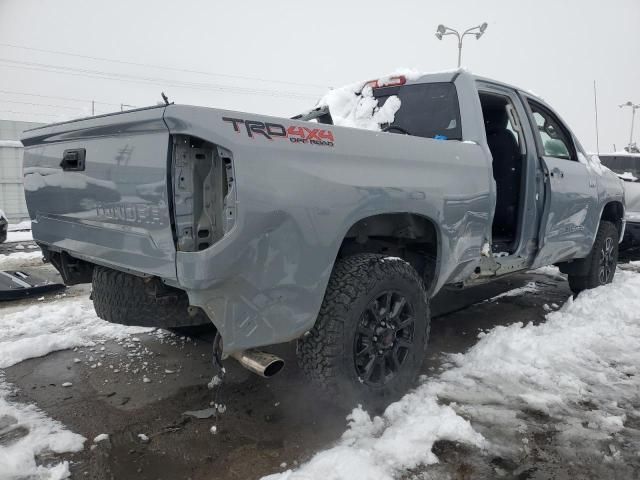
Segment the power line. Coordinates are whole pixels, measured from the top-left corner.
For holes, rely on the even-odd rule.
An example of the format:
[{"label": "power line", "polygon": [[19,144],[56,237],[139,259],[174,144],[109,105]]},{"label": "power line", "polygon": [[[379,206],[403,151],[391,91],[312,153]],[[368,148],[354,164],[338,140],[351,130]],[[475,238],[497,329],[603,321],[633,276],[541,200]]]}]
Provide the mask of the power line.
[{"label": "power line", "polygon": [[67,52],[37,48],[5,43],[0,43],[0,46],[44,53],[48,53],[86,59],[109,62],[125,65],[129,65],[146,67],[186,73],[191,73],[203,75],[224,77],[232,79],[240,79],[264,82],[267,83],[276,83],[295,86],[312,87],[322,89],[327,89],[328,87],[324,85],[299,83],[289,81],[265,79],[257,77],[219,73],[204,71],[184,69],[173,67],[151,64],[134,62],[94,56],[78,54]]},{"label": "power line", "polygon": [[106,102],[89,99],[82,99],[70,97],[58,96],[54,96],[38,94],[24,92],[5,90],[0,90],[0,93],[29,96],[54,99],[65,100],[87,103],[91,103],[93,100],[97,104],[110,105],[114,106],[118,106],[121,104],[117,103]]},{"label": "power line", "polygon": [[224,85],[190,82],[181,82],[173,80],[113,73],[101,71],[45,64],[34,62],[26,62],[0,58],[1,62],[9,63],[5,67],[39,71],[92,78],[98,78],[132,83],[145,84],[153,84],[159,86],[172,86],[178,88],[183,88],[218,91],[237,94],[262,95],[279,97],[298,98],[311,98],[316,99],[317,95],[304,94],[296,92],[277,90],[259,89],[244,87],[236,87],[228,85]]},{"label": "power line", "polygon": [[40,106],[57,108],[77,110],[83,110],[82,108],[78,107],[66,106],[62,105],[48,104],[37,103],[27,102],[12,100],[0,99],[0,104],[5,103],[11,103],[27,105],[36,106]]},{"label": "power line", "polygon": [[7,113],[20,114],[29,115],[50,116],[58,117],[60,115],[58,114],[47,113],[39,112],[27,112],[8,110],[0,110],[0,112]]}]

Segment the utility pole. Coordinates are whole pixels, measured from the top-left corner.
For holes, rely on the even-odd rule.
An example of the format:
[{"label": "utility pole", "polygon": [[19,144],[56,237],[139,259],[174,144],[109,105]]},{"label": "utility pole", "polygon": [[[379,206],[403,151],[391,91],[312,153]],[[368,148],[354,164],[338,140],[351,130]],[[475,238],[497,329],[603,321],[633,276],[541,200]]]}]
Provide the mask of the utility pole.
[{"label": "utility pole", "polygon": [[596,81],[595,80],[593,81],[594,99],[595,121],[596,137],[597,153],[600,154],[599,145],[599,135],[598,116],[597,95],[596,85]]},{"label": "utility pole", "polygon": [[463,40],[466,35],[474,35],[477,40],[481,38],[489,25],[485,22],[480,25],[467,29],[461,34],[456,30],[442,24],[438,25],[435,35],[439,40],[442,40],[443,36],[450,35],[455,35],[458,41],[458,61],[457,65],[460,69],[461,64]]},{"label": "utility pole", "polygon": [[92,100],[92,116],[95,116],[95,102],[96,101]]}]

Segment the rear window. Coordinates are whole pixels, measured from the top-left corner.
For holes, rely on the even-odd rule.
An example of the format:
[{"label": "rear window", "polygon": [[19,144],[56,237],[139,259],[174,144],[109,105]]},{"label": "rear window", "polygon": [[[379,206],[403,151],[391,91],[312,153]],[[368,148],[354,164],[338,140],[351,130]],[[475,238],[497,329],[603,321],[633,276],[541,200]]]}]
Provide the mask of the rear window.
[{"label": "rear window", "polygon": [[630,173],[635,177],[640,179],[640,156],[635,157],[633,156],[623,156],[601,155],[599,157],[602,163],[616,173],[622,175],[626,173]]},{"label": "rear window", "polygon": [[444,82],[442,83],[431,83],[378,88],[374,89],[374,95],[378,100],[378,105],[382,106],[390,96],[397,95],[401,102],[400,108],[396,113],[393,123],[382,125],[383,129],[398,133],[407,133],[411,135],[442,140],[462,140],[462,135],[459,106],[456,88],[453,83]]}]

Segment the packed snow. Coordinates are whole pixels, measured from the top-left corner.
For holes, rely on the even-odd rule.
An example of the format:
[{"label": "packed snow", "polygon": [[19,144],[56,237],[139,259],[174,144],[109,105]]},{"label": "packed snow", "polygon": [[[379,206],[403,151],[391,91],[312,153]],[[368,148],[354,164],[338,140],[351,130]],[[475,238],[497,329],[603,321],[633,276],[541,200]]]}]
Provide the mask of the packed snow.
[{"label": "packed snow", "polygon": [[[6,431],[18,432],[19,438],[13,442],[0,444],[0,479],[15,478],[61,479],[69,477],[69,464],[65,461],[46,466],[37,464],[35,458],[49,452],[57,453],[74,452],[81,450],[85,441],[83,437],[67,430],[59,423],[49,418],[35,406],[10,401],[12,389],[3,379],[2,370],[26,359],[42,356],[54,351],[82,346],[93,346],[98,339],[127,339],[129,335],[149,331],[150,329],[113,325],[101,320],[96,316],[91,302],[87,297],[73,298],[61,298],[54,304],[39,304],[26,307],[5,307],[0,318],[0,435]],[[0,257],[0,269],[6,269],[9,262],[16,262],[15,268],[19,268],[32,259],[41,257],[40,251]],[[64,382],[61,386],[67,388],[72,386],[71,382]]]},{"label": "packed snow", "polygon": [[525,286],[516,288],[495,296],[487,300],[490,302],[498,300],[503,298],[519,296],[529,293],[536,293],[539,289],[535,282],[528,282]]},{"label": "packed snow", "polygon": [[[382,106],[378,106],[378,101],[373,95],[373,90],[369,82],[358,82],[331,90],[321,98],[316,107],[328,107],[330,114],[335,125],[380,131],[381,124],[392,123],[396,112],[400,109],[401,103],[397,96],[390,96]],[[385,84],[401,74],[410,80],[419,78],[422,74],[413,70],[399,70],[393,74],[377,79],[378,84]]]},{"label": "packed snow", "polygon": [[578,161],[586,166],[589,171],[598,175],[602,175],[606,172],[612,171],[607,167],[601,163],[599,156],[594,154],[589,154],[585,156],[582,152],[578,152]]},{"label": "packed snow", "polygon": [[478,343],[465,353],[449,355],[447,359],[453,366],[435,377],[423,378],[420,386],[397,402],[389,406],[382,415],[371,418],[362,408],[356,408],[348,417],[349,427],[335,446],[319,453],[298,469],[271,475],[262,480],[345,480],[355,478],[366,480],[399,478],[407,469],[437,463],[438,459],[431,449],[436,440],[446,439],[465,443],[495,454],[516,454],[527,449],[528,415],[543,415],[554,425],[553,435],[567,448],[566,455],[586,455],[600,457],[603,462],[615,460],[616,442],[629,416],[640,418],[637,408],[640,388],[640,306],[640,274],[618,270],[613,284],[584,292],[574,300],[569,298],[563,307],[546,315],[546,322],[537,324],[498,326],[486,333],[480,333]]},{"label": "packed snow", "polygon": [[0,140],[0,147],[9,148],[23,148],[23,144],[19,141],[15,140]]},{"label": "packed snow", "polygon": [[32,234],[30,230],[22,231],[11,230],[7,232],[7,236],[6,243],[22,242],[26,242],[33,241]]},{"label": "packed snow", "polygon": [[12,270],[42,264],[42,252],[39,250],[32,250],[34,251],[18,252],[10,254],[0,254],[0,270]]},{"label": "packed snow", "polygon": [[26,478],[55,480],[67,478],[69,474],[69,466],[67,461],[60,462],[50,466],[37,465],[35,460],[36,456],[46,452],[61,453],[81,451],[85,441],[83,437],[69,431],[60,423],[47,417],[42,411],[35,406],[12,402],[8,399],[11,395],[11,389],[3,380],[0,371],[0,434],[11,431],[18,432],[17,439],[13,442],[0,444],[0,479],[11,479]]},{"label": "packed snow", "polygon": [[8,226],[8,231],[27,230],[31,230],[31,221],[29,220],[25,220],[18,223],[10,223]]},{"label": "packed snow", "polygon": [[38,304],[5,313],[0,318],[0,368],[5,368],[29,358],[39,357],[54,351],[95,344],[94,340],[103,338],[122,339],[132,334],[150,331],[151,329],[139,327],[127,327],[106,322],[96,316],[92,302],[87,297],[59,299],[53,308],[51,304]]},{"label": "packed snow", "polygon": [[617,174],[618,177],[623,180],[633,181],[634,182],[638,180],[638,178],[633,175],[633,173],[625,171],[625,172],[621,174]]}]

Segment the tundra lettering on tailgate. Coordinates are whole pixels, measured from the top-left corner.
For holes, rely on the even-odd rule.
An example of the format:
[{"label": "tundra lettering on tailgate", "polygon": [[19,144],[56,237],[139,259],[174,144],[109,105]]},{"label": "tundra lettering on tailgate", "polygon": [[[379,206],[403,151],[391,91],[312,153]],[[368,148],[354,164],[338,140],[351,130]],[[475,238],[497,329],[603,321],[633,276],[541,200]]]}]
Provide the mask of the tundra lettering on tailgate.
[{"label": "tundra lettering on tailgate", "polygon": [[249,138],[263,137],[269,140],[278,139],[284,139],[288,138],[290,142],[334,147],[334,137],[332,131],[319,128],[312,128],[297,126],[289,126],[288,128],[281,124],[226,117],[222,117],[223,121],[228,122],[232,124],[235,132],[239,133],[245,129]]}]

